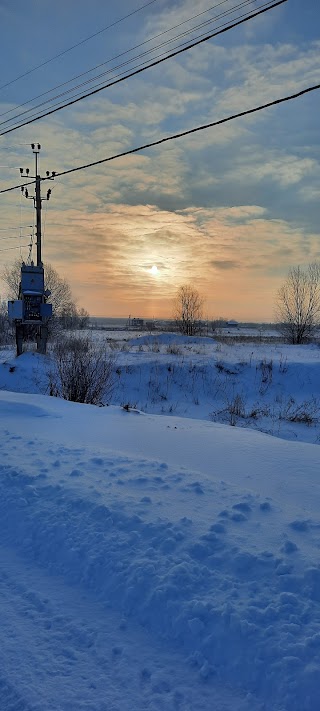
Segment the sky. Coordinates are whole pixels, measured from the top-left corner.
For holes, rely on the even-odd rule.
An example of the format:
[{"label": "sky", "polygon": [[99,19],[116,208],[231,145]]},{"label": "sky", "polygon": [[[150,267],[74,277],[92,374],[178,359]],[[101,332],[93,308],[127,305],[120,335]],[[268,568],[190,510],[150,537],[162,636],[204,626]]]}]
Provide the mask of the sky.
[{"label": "sky", "polygon": [[[192,284],[204,298],[204,316],[210,319],[221,317],[246,321],[273,321],[276,294],[291,267],[320,260],[319,202],[320,190],[319,90],[301,98],[153,148],[54,180],[50,202],[43,202],[43,258],[67,278],[79,306],[98,316],[171,318],[176,291],[182,284]],[[41,142],[40,172],[68,170],[228,116],[299,91],[320,82],[320,7],[312,0],[288,0],[284,4],[195,48],[58,112],[0,137],[0,190],[20,183],[19,166],[33,168],[32,141]],[[144,0],[120,0],[116,3],[77,0],[49,2],[0,0],[0,51],[2,70],[0,94],[0,122],[52,97],[50,93],[13,112],[14,108],[105,62],[109,62],[95,71],[97,75],[214,16],[216,26],[261,6],[264,0],[247,1],[235,11],[240,0],[179,0],[155,0],[139,11]],[[27,260],[30,226],[34,220],[33,202],[16,190],[0,196],[0,244],[2,266],[19,257]],[[146,61],[178,44],[177,40],[135,62]],[[212,23],[179,40],[185,41],[211,29]],[[0,280],[0,297],[6,297],[5,284]],[[75,83],[79,83],[95,75],[91,71]],[[3,131],[11,125],[0,123]]]}]

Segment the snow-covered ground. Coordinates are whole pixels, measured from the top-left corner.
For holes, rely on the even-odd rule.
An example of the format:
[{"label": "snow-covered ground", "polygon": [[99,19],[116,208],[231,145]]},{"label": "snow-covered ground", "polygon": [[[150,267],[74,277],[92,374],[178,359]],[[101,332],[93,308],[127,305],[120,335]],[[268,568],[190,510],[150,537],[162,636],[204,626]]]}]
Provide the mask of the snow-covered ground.
[{"label": "snow-covered ground", "polygon": [[[208,339],[191,341],[169,334],[112,343],[116,384],[108,407],[74,404],[40,394],[45,392],[47,359],[28,352],[16,360],[10,351],[2,351],[0,369],[0,563],[1,648],[0,709],[6,711],[137,711],[318,711],[320,700],[320,483],[318,411],[320,350],[315,346],[298,347],[242,344],[225,346]],[[303,406],[311,421],[294,422],[289,418]]]},{"label": "snow-covered ground", "polygon": [[[114,361],[114,386],[110,395],[102,399],[104,403],[120,405],[150,413],[185,417],[210,421],[258,430],[286,439],[320,444],[320,394],[319,381],[320,349],[319,345],[291,346],[281,343],[221,343],[209,337],[189,338],[175,333],[131,334],[126,331],[94,331],[94,338],[99,343],[103,342]],[[44,359],[29,351],[19,359],[12,358],[13,351],[4,349],[0,354],[0,388],[9,390],[43,394],[48,392],[48,382],[45,375],[50,359]]]}]

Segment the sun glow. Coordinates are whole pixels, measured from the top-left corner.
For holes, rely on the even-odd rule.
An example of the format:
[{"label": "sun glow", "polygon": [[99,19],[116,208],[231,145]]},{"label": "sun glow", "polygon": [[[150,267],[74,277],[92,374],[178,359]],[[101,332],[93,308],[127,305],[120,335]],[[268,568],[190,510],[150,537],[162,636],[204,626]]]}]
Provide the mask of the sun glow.
[{"label": "sun glow", "polygon": [[155,265],[153,265],[150,269],[150,271],[151,275],[156,276],[158,273],[158,267]]}]

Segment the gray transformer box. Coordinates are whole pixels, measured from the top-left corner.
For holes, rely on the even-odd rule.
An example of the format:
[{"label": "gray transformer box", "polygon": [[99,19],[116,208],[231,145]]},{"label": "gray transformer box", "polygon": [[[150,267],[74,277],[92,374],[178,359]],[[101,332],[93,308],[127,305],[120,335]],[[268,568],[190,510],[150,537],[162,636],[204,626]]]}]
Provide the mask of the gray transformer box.
[{"label": "gray transformer box", "polygon": [[52,304],[46,303],[40,301],[41,296],[37,295],[32,297],[28,294],[24,299],[12,301],[8,301],[8,317],[10,321],[34,322],[45,321],[52,317]]},{"label": "gray transformer box", "polygon": [[23,316],[23,304],[22,300],[17,300],[13,301],[9,301],[8,304],[8,317],[10,321],[18,320],[22,320]]},{"label": "gray transformer box", "polygon": [[42,266],[31,266],[23,264],[21,268],[21,290],[22,296],[26,292],[42,295],[44,294],[44,270]]},{"label": "gray transformer box", "polygon": [[34,264],[28,265],[23,263],[21,267],[21,277],[19,299],[8,302],[8,314],[10,321],[20,322],[23,324],[38,324],[45,323],[52,315],[52,305],[45,302],[45,298],[50,292],[44,293],[44,270],[42,265],[36,266]]},{"label": "gray transformer box", "polygon": [[42,303],[40,307],[40,312],[41,318],[46,319],[51,317],[52,315],[52,304],[48,303]]}]

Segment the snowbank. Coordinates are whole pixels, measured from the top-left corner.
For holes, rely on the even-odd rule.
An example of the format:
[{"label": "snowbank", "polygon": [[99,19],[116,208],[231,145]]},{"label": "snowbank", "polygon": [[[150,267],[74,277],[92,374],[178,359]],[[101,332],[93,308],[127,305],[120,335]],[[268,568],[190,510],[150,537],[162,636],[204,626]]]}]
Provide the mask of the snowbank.
[{"label": "snowbank", "polygon": [[1,462],[0,530],[2,543],[15,549],[26,560],[92,595],[98,601],[120,613],[127,620],[133,619],[171,648],[179,648],[204,681],[219,680],[252,694],[269,710],[317,711],[320,693],[320,572],[319,559],[320,525],[319,513],[320,494],[318,446],[301,443],[289,443],[258,433],[184,419],[145,415],[114,408],[97,408],[73,404],[42,396],[0,392]]}]

